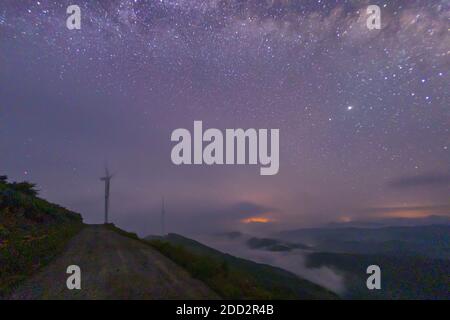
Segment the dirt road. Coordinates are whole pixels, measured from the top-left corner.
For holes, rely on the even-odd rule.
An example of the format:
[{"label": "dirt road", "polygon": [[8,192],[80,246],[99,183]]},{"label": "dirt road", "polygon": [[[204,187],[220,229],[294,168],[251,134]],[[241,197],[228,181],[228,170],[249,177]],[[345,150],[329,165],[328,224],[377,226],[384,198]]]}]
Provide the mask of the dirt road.
[{"label": "dirt road", "polygon": [[[53,261],[37,274],[17,288],[9,298],[14,299],[200,299],[217,298],[219,297],[201,282],[193,278],[184,270],[150,247],[136,240],[121,235],[100,225],[86,227],[70,241],[64,253]],[[81,269],[81,290],[69,290],[66,285],[66,281],[69,276],[66,272],[68,265],[78,265]]]}]

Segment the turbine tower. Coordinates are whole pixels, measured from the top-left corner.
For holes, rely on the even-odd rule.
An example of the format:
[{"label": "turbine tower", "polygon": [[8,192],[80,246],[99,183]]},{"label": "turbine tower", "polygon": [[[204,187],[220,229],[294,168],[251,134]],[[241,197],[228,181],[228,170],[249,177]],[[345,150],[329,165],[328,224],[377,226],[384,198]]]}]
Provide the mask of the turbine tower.
[{"label": "turbine tower", "polygon": [[166,235],[165,234],[165,206],[164,195],[162,198],[161,219],[161,228],[162,236]]},{"label": "turbine tower", "polygon": [[113,175],[110,174],[107,167],[105,167],[105,176],[101,178],[100,179],[100,180],[105,182],[105,208],[104,206],[105,212],[104,211],[105,217],[105,222],[103,223],[107,224],[108,223],[108,219],[109,201],[110,181],[113,176]]}]

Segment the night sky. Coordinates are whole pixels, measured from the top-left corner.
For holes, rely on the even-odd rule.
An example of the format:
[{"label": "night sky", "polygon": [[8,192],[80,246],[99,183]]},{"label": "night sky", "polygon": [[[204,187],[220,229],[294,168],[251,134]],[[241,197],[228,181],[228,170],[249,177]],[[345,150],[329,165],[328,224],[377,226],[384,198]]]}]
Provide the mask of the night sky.
[{"label": "night sky", "polygon": [[[166,198],[167,230],[189,234],[224,230],[267,231],[313,226],[326,223],[390,217],[420,217],[430,215],[450,215],[450,38],[449,34],[450,2],[445,0],[401,1],[346,1],[166,0],[38,1],[0,0],[0,174],[7,174],[11,180],[27,180],[38,183],[42,197],[81,213],[87,223],[102,223],[104,186],[100,180],[106,162],[115,176],[111,183],[111,220],[120,226],[143,234],[160,232],[159,219],[162,195]],[[171,161],[171,132],[177,128],[193,129],[193,120],[202,120],[204,128],[280,128],[280,172],[273,176],[260,176],[258,166],[174,166]],[[68,30],[66,9],[71,3],[81,6],[81,30]],[[381,6],[381,30],[368,30],[366,9],[371,3]]]}]

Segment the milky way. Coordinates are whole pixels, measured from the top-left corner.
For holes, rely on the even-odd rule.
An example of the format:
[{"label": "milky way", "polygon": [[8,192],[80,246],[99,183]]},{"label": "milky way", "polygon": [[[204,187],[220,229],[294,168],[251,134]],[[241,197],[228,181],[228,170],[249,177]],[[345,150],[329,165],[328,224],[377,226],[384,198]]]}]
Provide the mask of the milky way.
[{"label": "milky way", "polygon": [[[160,197],[165,194],[170,225],[174,231],[191,232],[209,229],[252,227],[272,229],[389,215],[410,217],[432,214],[450,214],[450,119],[449,74],[450,68],[449,1],[281,1],[194,0],[31,1],[3,0],[0,7],[0,168],[14,180],[30,180],[39,183],[42,195],[82,213],[88,222],[101,222],[101,184],[98,180],[105,162],[117,173],[111,192],[113,219],[122,226],[142,232],[156,232]],[[257,167],[175,167],[170,160],[170,131],[180,127],[191,127],[194,120],[202,120],[206,126],[218,128],[280,128],[280,173],[272,177],[259,177]],[[67,30],[66,25],[66,7],[71,4],[80,5],[82,18],[81,30]],[[366,7],[376,3],[381,9],[381,30],[368,30]],[[270,223],[241,224],[241,219],[264,216]]]}]

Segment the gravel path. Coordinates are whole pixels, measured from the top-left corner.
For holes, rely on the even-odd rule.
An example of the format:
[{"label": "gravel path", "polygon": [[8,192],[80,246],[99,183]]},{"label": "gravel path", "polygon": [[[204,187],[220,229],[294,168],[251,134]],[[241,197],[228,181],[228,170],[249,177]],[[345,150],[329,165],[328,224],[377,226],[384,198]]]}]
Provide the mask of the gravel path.
[{"label": "gravel path", "polygon": [[[86,227],[70,241],[64,253],[53,261],[41,271],[18,287],[11,295],[10,299],[200,299],[217,298],[219,297],[201,282],[193,278],[183,269],[150,247],[136,240],[121,235],[100,225],[92,225]],[[70,275],[65,273],[68,265],[78,265],[81,269],[81,290],[69,290],[66,285],[66,280]]]}]

